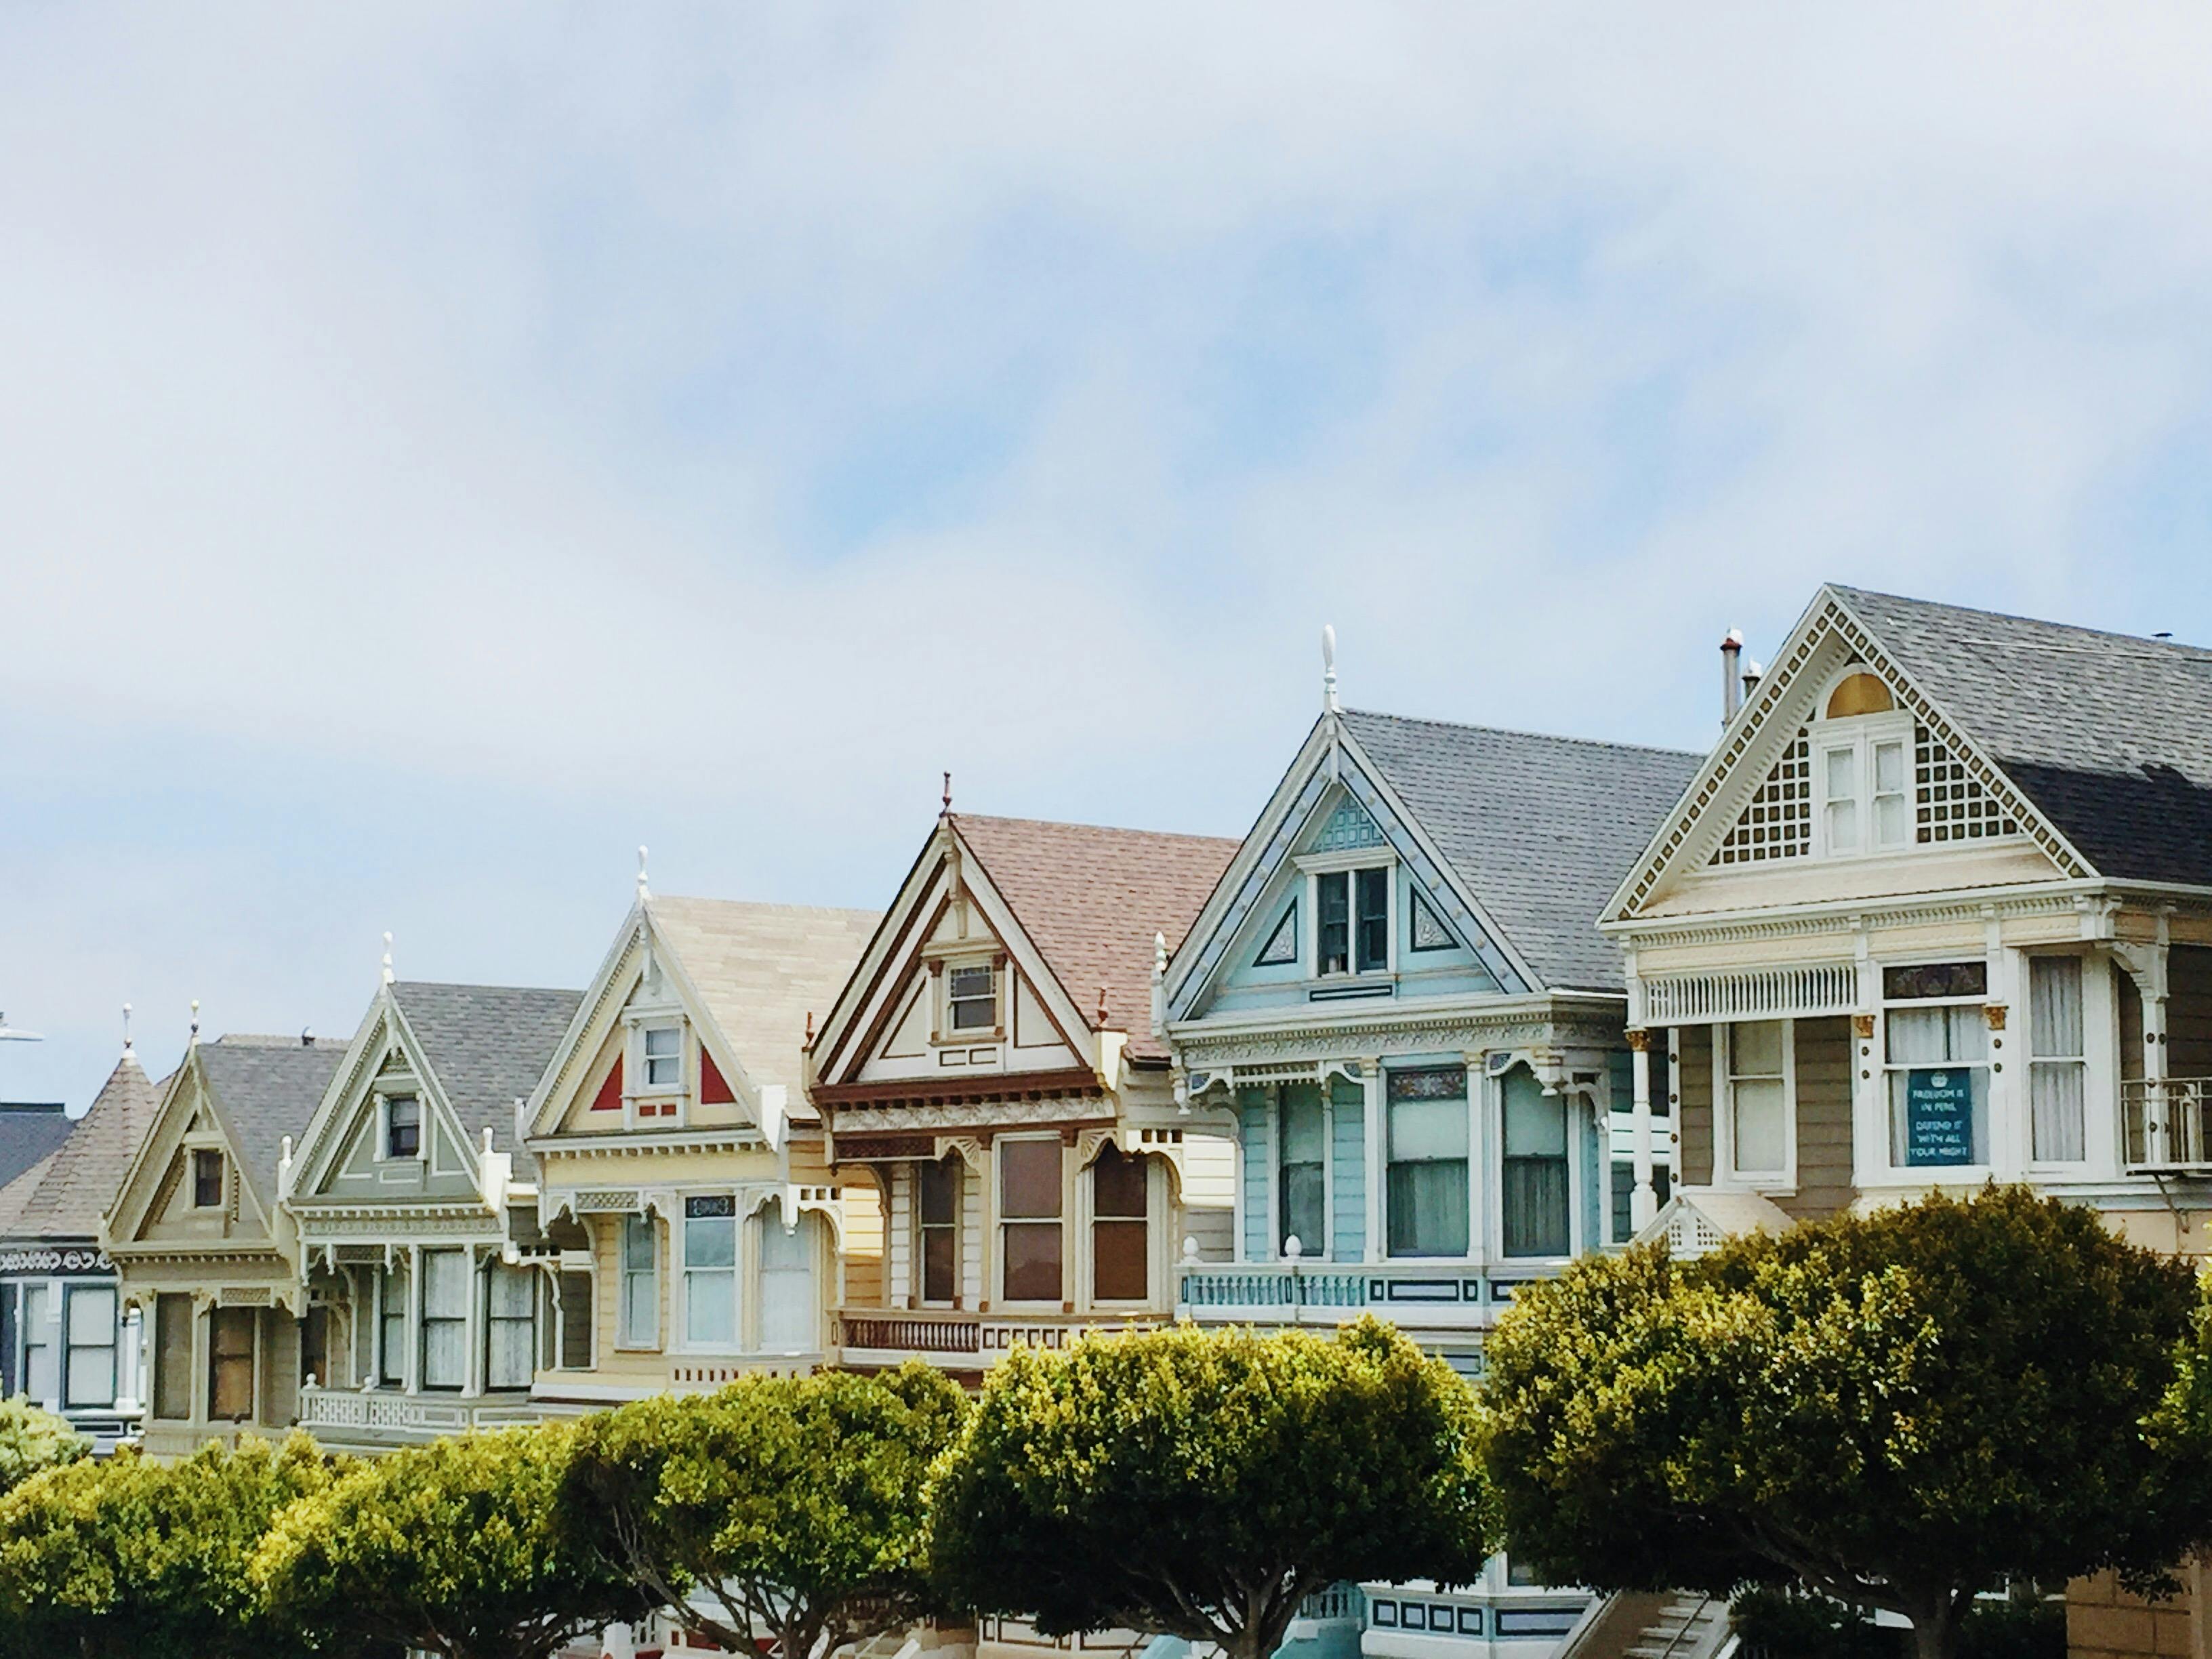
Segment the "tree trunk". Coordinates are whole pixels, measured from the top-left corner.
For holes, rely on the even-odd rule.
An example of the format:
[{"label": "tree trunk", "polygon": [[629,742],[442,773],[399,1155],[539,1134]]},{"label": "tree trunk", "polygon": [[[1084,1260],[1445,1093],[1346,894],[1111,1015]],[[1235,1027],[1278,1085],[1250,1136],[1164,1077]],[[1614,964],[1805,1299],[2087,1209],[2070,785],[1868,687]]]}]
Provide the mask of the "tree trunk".
[{"label": "tree trunk", "polygon": [[1959,1616],[1951,1600],[1947,1595],[1932,1607],[1924,1607],[1912,1614],[1911,1622],[1917,1659],[1954,1659],[1957,1644]]}]

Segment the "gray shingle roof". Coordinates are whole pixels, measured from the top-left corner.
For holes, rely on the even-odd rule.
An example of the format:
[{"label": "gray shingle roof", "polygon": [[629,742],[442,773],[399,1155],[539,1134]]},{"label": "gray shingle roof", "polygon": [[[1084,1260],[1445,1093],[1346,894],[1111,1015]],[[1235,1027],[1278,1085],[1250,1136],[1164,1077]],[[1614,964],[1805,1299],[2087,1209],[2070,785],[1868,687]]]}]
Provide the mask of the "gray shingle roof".
[{"label": "gray shingle roof", "polygon": [[472,1147],[479,1146],[484,1127],[494,1129],[495,1148],[514,1155],[516,1176],[525,1177],[535,1163],[516,1140],[514,1102],[531,1096],[583,999],[581,991],[401,981],[392,987],[393,996],[438,1085],[450,1103]]},{"label": "gray shingle roof", "polygon": [[265,1204],[274,1203],[283,1137],[290,1135],[297,1145],[343,1057],[346,1045],[333,1041],[306,1044],[295,1037],[228,1034],[197,1049],[204,1076],[237,1141],[236,1151]]},{"label": "gray shingle roof", "polygon": [[1549,989],[1621,990],[1626,981],[1618,948],[1595,929],[1606,902],[1698,769],[1705,757],[1685,752],[1504,731],[1346,710],[1343,725],[1516,951]]},{"label": "gray shingle roof", "polygon": [[1911,682],[1958,721],[1970,739],[2106,877],[2212,885],[2212,650],[1832,586],[1826,590],[1878,639]]},{"label": "gray shingle roof", "polygon": [[0,1191],[0,1238],[48,1242],[96,1237],[102,1216],[158,1110],[159,1094],[133,1054],[126,1051],[84,1115],[75,1121],[64,1142],[43,1162]]},{"label": "gray shingle roof", "polygon": [[77,1121],[68,1117],[62,1103],[0,1103],[0,1183],[12,1182],[60,1146]]}]

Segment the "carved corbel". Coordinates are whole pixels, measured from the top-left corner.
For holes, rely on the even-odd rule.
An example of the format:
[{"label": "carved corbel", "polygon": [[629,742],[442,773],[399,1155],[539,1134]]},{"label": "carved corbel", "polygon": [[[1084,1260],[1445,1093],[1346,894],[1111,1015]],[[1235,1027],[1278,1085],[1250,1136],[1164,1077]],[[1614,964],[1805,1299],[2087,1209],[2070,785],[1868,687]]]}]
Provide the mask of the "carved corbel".
[{"label": "carved corbel", "polygon": [[969,1168],[980,1175],[984,1173],[987,1157],[985,1144],[979,1137],[969,1135],[939,1135],[933,1138],[934,1157],[940,1161],[949,1154],[957,1153]]}]

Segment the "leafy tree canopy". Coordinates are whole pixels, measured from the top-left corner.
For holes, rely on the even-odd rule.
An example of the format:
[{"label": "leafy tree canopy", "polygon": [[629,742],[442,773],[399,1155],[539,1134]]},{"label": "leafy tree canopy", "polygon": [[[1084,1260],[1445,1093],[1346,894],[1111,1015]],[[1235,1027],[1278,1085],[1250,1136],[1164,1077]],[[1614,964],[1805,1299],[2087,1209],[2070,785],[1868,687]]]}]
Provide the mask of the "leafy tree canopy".
[{"label": "leafy tree canopy", "polygon": [[806,1659],[825,1637],[830,1649],[900,1626],[928,1609],[922,1554],[927,1472],[957,1432],[967,1402],[959,1388],[933,1367],[913,1364],[876,1376],[830,1371],[803,1377],[748,1376],[713,1395],[659,1396],[625,1406],[580,1425],[564,1507],[579,1534],[594,1539],[605,1559],[661,1599],[689,1627],[733,1651],[752,1650],[755,1631],[769,1632],[787,1659]]},{"label": "leafy tree canopy", "polygon": [[265,1617],[246,1565],[277,1511],[329,1484],[334,1467],[305,1435],[294,1435],[279,1449],[249,1437],[231,1452],[212,1446],[171,1468],[156,1465],[126,1449],[105,1462],[77,1462],[38,1474],[0,1500],[0,1656],[46,1658],[70,1653],[85,1659],[261,1659],[287,1649]]},{"label": "leafy tree canopy", "polygon": [[574,1431],[564,1424],[451,1437],[392,1452],[294,1503],[276,1517],[251,1566],[275,1619],[307,1640],[337,1632],[459,1659],[543,1659],[574,1637],[639,1614],[640,1597],[629,1581],[561,1527],[556,1502],[571,1459]]},{"label": "leafy tree canopy", "polygon": [[90,1443],[73,1430],[65,1419],[32,1403],[26,1396],[0,1400],[0,1494],[10,1491],[42,1469],[80,1460],[89,1454]]},{"label": "leafy tree canopy", "polygon": [[1890,1609],[1911,1621],[1923,1654],[1949,1655],[1971,1597],[2009,1578],[2055,1583],[2106,1567],[2154,1576],[2212,1529],[2203,1419],[2172,1394],[2192,1328],[2197,1291],[2187,1266],[2120,1242],[2086,1208],[1994,1188],[1968,1200],[1942,1198],[1731,1242],[1700,1261],[1675,1263],[1659,1247],[1578,1262],[1553,1281],[1526,1289],[1491,1339],[1485,1389],[1486,1457],[1512,1548],[1552,1581],[1611,1589],[1697,1588],[1723,1595],[1753,1583],[1795,1581],[1856,1606]]},{"label": "leafy tree canopy", "polygon": [[1262,1659],[1275,1650],[1304,1597],[1339,1580],[1429,1578],[1445,1583],[1471,1582],[1490,1553],[1487,1493],[1476,1459],[1473,1399],[1455,1372],[1370,1319],[1333,1335],[1176,1329],[1085,1339],[1063,1353],[1019,1349],[988,1376],[976,1413],[935,1487],[933,1556],[947,1597],[981,1611],[1030,1614],[1048,1635],[1113,1627],[1160,1631],[1220,1644],[1233,1659]]}]

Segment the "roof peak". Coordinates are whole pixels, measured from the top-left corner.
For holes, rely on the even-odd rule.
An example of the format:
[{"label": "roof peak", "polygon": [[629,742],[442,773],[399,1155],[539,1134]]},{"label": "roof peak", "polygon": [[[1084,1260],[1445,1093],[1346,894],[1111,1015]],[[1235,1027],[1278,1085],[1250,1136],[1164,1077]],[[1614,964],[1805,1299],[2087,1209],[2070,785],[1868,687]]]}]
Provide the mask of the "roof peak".
[{"label": "roof peak", "polygon": [[1370,719],[1389,720],[1407,725],[1436,727],[1455,732],[1571,745],[1588,749],[1671,756],[1694,759],[1702,758],[1705,751],[1533,731],[1367,709],[1346,709],[1341,712],[1346,720]]},{"label": "roof peak", "polygon": [[1067,820],[1059,820],[1006,815],[961,813],[955,817],[955,823],[963,826],[979,823],[1078,830],[1097,834],[1151,837],[1189,842],[1237,842],[1237,837],[1204,835],[1194,832],[1162,830]]},{"label": "roof peak", "polygon": [[2160,657],[2212,662],[2212,648],[2166,638],[2105,629],[2020,613],[1961,605],[1834,582],[1823,583],[1823,591],[1844,600],[1868,599],[1925,611],[2036,628],[2127,647]]}]

